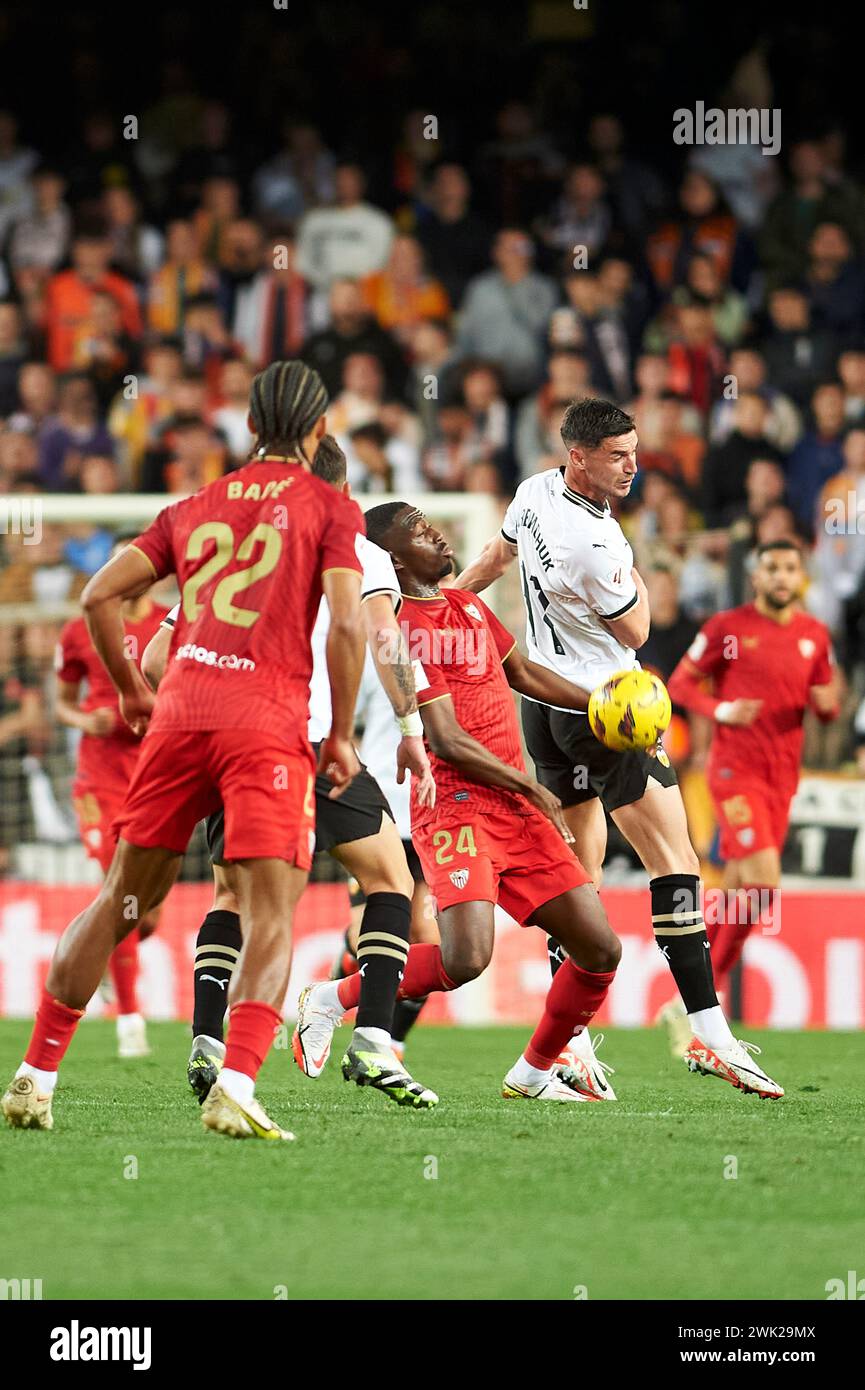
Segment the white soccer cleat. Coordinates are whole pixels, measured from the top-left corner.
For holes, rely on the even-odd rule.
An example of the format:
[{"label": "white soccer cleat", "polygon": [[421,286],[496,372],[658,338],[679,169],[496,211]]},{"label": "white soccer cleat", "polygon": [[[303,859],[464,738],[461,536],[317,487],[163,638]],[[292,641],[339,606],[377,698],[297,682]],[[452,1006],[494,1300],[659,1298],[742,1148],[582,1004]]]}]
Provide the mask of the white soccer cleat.
[{"label": "white soccer cleat", "polygon": [[690,1071],[720,1077],[744,1092],[756,1094],[762,1098],[778,1099],[785,1095],[784,1089],[764,1072],[754,1059],[754,1054],[760,1055],[761,1049],[756,1045],[737,1039],[729,1046],[712,1048],[693,1036],[685,1055],[685,1060]]},{"label": "white soccer cleat", "polygon": [[283,1130],[268,1117],[255,1097],[244,1105],[228,1095],[217,1080],[202,1105],[201,1116],[204,1128],[235,1138],[256,1138],[271,1141],[292,1141],[296,1138],[293,1133]]},{"label": "white soccer cleat", "polygon": [[123,1059],[140,1058],[150,1055],[145,1021],[139,1013],[118,1016],[116,1021],[117,1043],[118,1056]]},{"label": "white soccer cleat", "polygon": [[53,1126],[52,1105],[52,1094],[39,1094],[35,1079],[31,1076],[23,1075],[14,1078],[0,1101],[0,1106],[9,1126],[14,1128],[51,1130]]},{"label": "white soccer cleat", "polygon": [[292,1039],[292,1052],[298,1067],[310,1078],[318,1078],[326,1065],[330,1054],[335,1030],[342,1020],[343,1012],[320,1006],[317,997],[321,989],[320,984],[303,988],[298,1001],[298,1016]]},{"label": "white soccer cleat", "polygon": [[569,1077],[568,1073],[561,1075],[554,1070],[548,1079],[540,1082],[526,1085],[513,1078],[513,1068],[505,1077],[502,1086],[502,1097],[508,1099],[527,1099],[558,1102],[589,1102],[599,1099],[594,1095],[590,1095],[579,1089]]},{"label": "white soccer cleat", "polygon": [[684,1004],[680,998],[676,997],[661,1007],[655,1018],[656,1025],[662,1025],[666,1028],[671,1055],[678,1059],[685,1057],[693,1037],[693,1033]]},{"label": "white soccer cleat", "polygon": [[604,1041],[604,1033],[599,1033],[592,1039],[587,1028],[581,1033],[573,1038],[557,1059],[556,1069],[560,1076],[565,1072],[570,1073],[572,1083],[591,1098],[607,1101],[614,1101],[618,1098],[608,1078],[616,1070],[596,1057],[595,1051]]}]

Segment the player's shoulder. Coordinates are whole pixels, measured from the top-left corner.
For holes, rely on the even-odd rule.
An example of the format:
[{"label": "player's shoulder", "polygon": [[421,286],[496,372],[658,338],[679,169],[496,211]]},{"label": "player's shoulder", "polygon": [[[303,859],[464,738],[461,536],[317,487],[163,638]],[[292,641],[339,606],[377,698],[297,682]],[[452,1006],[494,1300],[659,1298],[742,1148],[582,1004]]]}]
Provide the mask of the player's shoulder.
[{"label": "player's shoulder", "polygon": [[801,608],[797,614],[797,626],[800,632],[824,640],[830,640],[830,630],[827,625],[813,614]]},{"label": "player's shoulder", "polygon": [[552,468],[531,475],[520,483],[515,491],[513,501],[518,505],[525,505],[543,499],[551,498],[555,493],[558,482],[561,477],[561,468]]},{"label": "player's shoulder", "polygon": [[66,649],[76,646],[89,645],[89,634],[84,616],[80,615],[68,620],[61,629],[59,636],[59,644]]}]

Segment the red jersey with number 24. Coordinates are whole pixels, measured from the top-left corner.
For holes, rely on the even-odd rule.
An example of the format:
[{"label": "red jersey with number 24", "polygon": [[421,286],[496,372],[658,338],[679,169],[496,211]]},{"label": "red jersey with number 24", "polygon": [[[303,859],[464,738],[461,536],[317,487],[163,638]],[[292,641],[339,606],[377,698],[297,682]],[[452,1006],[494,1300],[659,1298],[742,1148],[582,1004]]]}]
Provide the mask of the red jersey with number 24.
[{"label": "red jersey with number 24", "polygon": [[[525,771],[514,699],[503,668],[503,661],[516,645],[514,637],[475,593],[446,587],[436,599],[416,599],[404,596],[400,616],[413,666],[419,708],[450,695],[458,724],[503,763]],[[507,811],[527,815],[533,810],[523,796],[477,782],[429,751],[437,789],[436,807],[431,810],[417,805],[413,778],[411,815],[413,829],[435,820],[448,820],[460,813],[469,821],[474,813]]]},{"label": "red jersey with number 24", "polygon": [[211,730],[233,728],[266,731],[305,741],[312,660],[310,638],[322,595],[322,576],[332,569],[362,573],[354,538],[365,529],[359,506],[297,464],[267,458],[249,464],[163,510],[134,544],[148,558],[157,578],[175,573],[182,598],[165,672],[150,725],[151,730]]}]

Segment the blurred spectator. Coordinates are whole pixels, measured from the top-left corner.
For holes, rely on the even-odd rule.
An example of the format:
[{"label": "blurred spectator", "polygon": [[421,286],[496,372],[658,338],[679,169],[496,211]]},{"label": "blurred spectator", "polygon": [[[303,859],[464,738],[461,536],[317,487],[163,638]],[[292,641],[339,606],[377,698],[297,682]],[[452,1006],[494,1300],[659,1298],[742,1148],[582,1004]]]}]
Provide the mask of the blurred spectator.
[{"label": "blurred spectator", "polygon": [[86,372],[96,391],[99,414],[104,417],[117,392],[132,378],[131,374],[137,369],[138,357],[137,346],[123,328],[121,312],[116,300],[108,293],[97,293],[91,297],[89,318],[75,344],[73,368]]},{"label": "blurred spectator", "polygon": [[826,330],[812,327],[809,305],[805,294],[796,285],[781,285],[770,293],[768,303],[770,329],[760,345],[772,387],[788,395],[800,409],[806,406],[817,382],[832,373],[837,350],[835,337]]},{"label": "blurred spectator", "polygon": [[622,325],[626,334],[632,360],[639,351],[649,310],[649,295],[647,285],[636,277],[633,264],[621,256],[608,255],[599,266],[597,274],[602,308]]},{"label": "blurred spectator", "polygon": [[62,491],[77,488],[82,460],[86,453],[99,452],[112,454],[113,442],[110,434],[99,417],[97,396],[92,382],[82,373],[74,373],[64,378],[59,385],[57,415],[43,425],[39,439],[39,476],[42,483],[51,490]]},{"label": "blurred spectator", "polygon": [[438,157],[437,141],[429,138],[428,117],[423,108],[416,108],[407,112],[402,120],[401,137],[394,153],[392,180],[394,192],[413,203],[420,197],[425,178]]},{"label": "blurred spectator", "polygon": [[725,607],[737,606],[745,602],[749,594],[746,569],[752,555],[758,522],[766,511],[775,506],[784,504],[786,492],[786,481],[783,468],[778,462],[768,459],[755,459],[749,466],[745,481],[746,510],[733,524],[727,534],[727,591],[724,602]]},{"label": "blurred spectator", "polygon": [[733,428],[724,442],[710,449],[704,459],[701,498],[701,505],[706,526],[712,528],[729,525],[747,507],[746,480],[750,464],[757,458],[780,461],[780,455],[766,436],[767,405],[756,393],[741,393],[735,405]]},{"label": "blurred spectator", "polygon": [[116,443],[116,449],[126,484],[134,487],[145,451],[156,427],[172,413],[172,392],[180,378],[183,368],[180,344],[175,340],[166,338],[152,343],[143,351],[144,375],[135,383],[135,390],[119,392],[108,414],[108,427]]},{"label": "blurred spectator", "polygon": [[[767,439],[784,454],[792,449],[802,432],[801,418],[797,409],[788,397],[768,383],[765,360],[761,353],[751,348],[738,348],[731,353],[722,396],[712,408],[709,424],[709,438],[712,445],[723,443],[734,427],[735,407],[739,393],[755,393],[761,396],[767,406],[765,429]],[[735,394],[728,394],[728,384],[732,386]]]},{"label": "blurred spectator", "polygon": [[46,167],[36,171],[32,180],[34,204],[33,209],[16,220],[9,240],[8,257],[13,270],[23,267],[36,267],[45,272],[54,272],[66,257],[72,228],[71,214],[64,200],[66,185],[64,178],[54,170]]},{"label": "blurred spectator", "polygon": [[405,388],[407,377],[407,364],[393,337],[372,319],[364,305],[360,286],[352,280],[338,280],[332,286],[329,297],[330,327],[310,336],[301,349],[301,358],[319,372],[330,394],[336,395],[342,387],[344,365],[348,357],[356,353],[372,354],[383,370],[388,395],[401,396]]},{"label": "blurred spectator", "polygon": [[639,456],[640,469],[645,473],[652,470],[662,472],[692,497],[699,492],[702,459],[705,451],[705,444],[700,434],[689,431],[686,426],[686,405],[674,392],[666,391],[661,399],[656,422],[649,438],[642,441]]},{"label": "blurred spectator", "polygon": [[758,249],[770,289],[792,278],[799,278],[805,273],[810,239],[815,229],[822,223],[836,223],[846,230],[857,250],[862,248],[865,225],[865,207],[860,192],[847,182],[829,183],[826,152],[817,141],[805,140],[792,145],[790,152],[790,176],[788,186],[778,194],[769,207],[759,234]]},{"label": "blurred spectator", "polygon": [[165,262],[150,278],[148,290],[148,320],[150,328],[162,335],[173,335],[181,331],[184,325],[186,307],[190,299],[215,288],[216,279],[212,269],[198,253],[196,237],[191,222],[180,219],[170,221],[167,229]]},{"label": "blurred spectator", "polygon": [[21,369],[26,359],[26,345],[22,336],[20,314],[15,304],[8,302],[0,302],[0,419],[5,419],[14,412],[18,403],[18,380]]},{"label": "blurred spectator", "polygon": [[584,355],[589,364],[592,383],[599,393],[619,401],[627,399],[633,385],[630,341],[624,324],[616,312],[605,305],[603,292],[598,276],[587,270],[576,270],[567,275],[564,283],[567,303],[553,312],[550,327],[550,346],[568,347]]},{"label": "blurred spectator", "polygon": [[[541,460],[554,458],[557,465],[564,462],[562,442],[551,426],[551,420],[561,408],[562,404],[592,393],[588,360],[580,354],[570,349],[557,349],[551,355],[547,364],[547,378],[534,394],[525,398],[518,406],[514,431],[514,448],[519,479],[523,479],[542,469]],[[554,466],[551,462],[542,466]]]},{"label": "blurred spectator", "polygon": [[45,298],[45,318],[49,361],[56,371],[67,371],[73,366],[79,337],[87,332],[91,316],[93,295],[100,293],[109,293],[119,305],[123,330],[133,339],[138,339],[142,331],[141,315],[135,290],[130,281],[108,269],[111,248],[101,228],[79,232],[74,241],[72,249],[72,269],[59,272],[48,281]]},{"label": "blurred spectator", "polygon": [[189,495],[224,474],[228,460],[225,439],[201,417],[194,415],[176,416],[161,433],[158,446],[148,451],[142,469],[141,490],[145,492],[166,492],[174,494]]},{"label": "blurred spectator", "polygon": [[843,466],[841,471],[829,479],[822,488],[813,519],[816,540],[813,566],[815,583],[808,596],[808,607],[837,634],[845,633],[845,607],[858,591],[865,577],[865,435],[865,428],[854,428],[845,435],[842,448]]},{"label": "blurred spectator", "polygon": [[790,503],[799,526],[808,534],[812,534],[816,507],[823,485],[843,468],[844,397],[840,385],[834,382],[822,385],[814,392],[811,403],[813,423],[805,432],[789,456],[786,466],[787,487]]},{"label": "blurred spectator", "polygon": [[843,352],[838,359],[837,372],[844,394],[844,411],[845,421],[849,424],[858,424],[865,416],[865,348],[857,347]]},{"label": "blurred spectator", "polygon": [[[92,575],[109,559],[114,543],[114,534],[105,527],[84,522],[80,523],[67,523],[64,528],[63,556],[74,568],[88,575]],[[94,453],[85,456],[82,460],[79,478],[81,493],[91,496],[104,496],[118,491],[118,477],[116,465],[110,456]]]},{"label": "blurred spectator", "polygon": [[120,185],[106,189],[102,201],[102,210],[106,222],[107,236],[111,249],[110,261],[114,269],[143,287],[161,264],[163,257],[163,238],[157,230],[143,220],[138,200],[128,187]]},{"label": "blurred spectator", "polygon": [[41,539],[38,545],[26,543],[18,537],[12,560],[0,573],[0,604],[39,603],[49,605],[78,599],[88,576],[65,560],[64,553],[64,528],[54,524],[43,523]]},{"label": "blurred spectator", "polygon": [[[659,353],[645,352],[637,359],[635,366],[635,376],[638,393],[624,408],[634,419],[640,440],[650,447],[655,447],[660,439],[663,427],[663,402],[670,388],[670,365],[667,357]],[[692,433],[701,431],[703,422],[700,412],[690,403],[685,402],[682,418],[683,428]]]},{"label": "blurred spectator", "polygon": [[232,338],[227,328],[216,297],[209,294],[201,294],[187,302],[184,327],[181,337],[184,364],[186,368],[204,376],[211,394],[217,393],[223,363],[230,358],[238,355],[239,345]]},{"label": "blurred spectator", "polygon": [[386,267],[364,278],[360,284],[364,302],[382,327],[392,332],[397,339],[405,345],[409,344],[413,327],[425,320],[448,317],[450,310],[448,298],[442,285],[425,274],[422,249],[415,238],[399,234],[393,239]]},{"label": "blurred spectator", "polygon": [[473,428],[468,443],[473,462],[483,461],[493,466],[499,479],[513,479],[510,449],[511,424],[509,408],[502,395],[500,379],[496,367],[488,362],[477,360],[464,363],[461,369],[461,392],[462,402],[470,416]]},{"label": "blurred spectator", "polygon": [[4,241],[9,228],[17,219],[28,214],[32,206],[32,190],[29,180],[38,162],[37,152],[18,143],[18,123],[16,117],[7,111],[0,111],[0,245]]},{"label": "blurred spectator", "polygon": [[692,301],[680,304],[676,311],[676,326],[668,351],[670,389],[692,403],[702,416],[706,416],[715,397],[726,366],[725,352],[718,339],[711,310],[704,304]]},{"label": "blurred spectator", "polygon": [[451,163],[438,165],[431,178],[429,189],[418,212],[416,234],[426,256],[430,271],[443,286],[451,304],[459,304],[469,280],[484,270],[489,262],[491,233],[485,222],[470,208],[471,186],[463,166]]},{"label": "blurred spectator", "polygon": [[748,310],[746,298],[723,282],[719,276],[715,260],[710,254],[700,252],[692,256],[688,267],[685,284],[674,291],[671,300],[672,305],[689,303],[702,305],[710,311],[716,336],[725,348],[733,347],[742,341],[748,326]]},{"label": "blurred spectator", "polygon": [[257,215],[266,223],[295,223],[308,208],[330,203],[333,199],[335,162],[332,154],[325,147],[319,132],[313,125],[289,119],[284,122],[282,131],[283,143],[279,152],[259,167],[253,177],[251,186],[253,206]]},{"label": "blurred spectator", "polygon": [[0,623],[0,877],[8,872],[11,851],[28,835],[30,828],[28,784],[23,762],[29,750],[29,739],[42,728],[45,717],[45,709],[39,679],[27,665],[23,655],[20,629],[5,621]]},{"label": "blurred spectator", "polygon": [[107,188],[117,186],[137,187],[137,175],[132,158],[134,143],[122,139],[122,118],[104,109],[92,110],[84,119],[81,132],[71,147],[62,167],[68,172],[70,195],[74,205],[98,203]]},{"label": "blurred spectator", "polygon": [[38,468],[38,450],[35,438],[28,434],[11,429],[0,432],[0,492],[13,494],[22,490],[22,484],[36,476]]},{"label": "blurred spectator", "polygon": [[233,358],[224,362],[221,370],[219,388],[220,405],[212,413],[213,424],[224,435],[233,462],[238,463],[246,461],[254,445],[254,437],[248,428],[249,399],[253,373],[243,359]]},{"label": "blurred spectator", "polygon": [[387,492],[412,493],[422,484],[418,468],[418,452],[395,434],[391,434],[382,422],[378,419],[350,430],[346,453],[350,479],[354,490],[365,493]]},{"label": "blurred spectator", "polygon": [[420,422],[424,446],[428,445],[436,433],[438,412],[442,404],[453,399],[456,393],[457,361],[451,331],[443,320],[428,320],[416,324],[411,337],[411,365],[408,387],[408,399]]},{"label": "blurred spectator", "polygon": [[843,226],[826,222],[817,226],[811,238],[808,249],[809,259],[805,282],[814,322],[843,338],[860,334],[865,326],[865,269],[861,257],[854,258],[850,237]]},{"label": "blurred spectator", "polygon": [[9,428],[37,433],[45,422],[54,412],[56,400],[56,386],[55,375],[50,367],[42,362],[28,361],[21,366],[18,376],[18,409],[7,421]]},{"label": "blurred spectator", "polygon": [[665,195],[663,183],[655,171],[626,153],[624,132],[621,120],[614,113],[604,113],[593,116],[588,129],[588,144],[597,167],[605,181],[607,196],[614,213],[614,224],[624,228],[632,242],[637,245],[644,239],[651,225],[663,210]]},{"label": "blurred spectator", "polygon": [[552,263],[557,271],[564,272],[574,267],[576,255],[585,254],[584,268],[595,265],[607,243],[612,225],[612,215],[607,200],[603,177],[597,168],[590,164],[576,164],[566,174],[562,191],[547,215],[537,226],[540,239],[551,255]]},{"label": "blurred spectator", "polygon": [[458,327],[458,344],[465,355],[491,357],[499,366],[508,396],[520,396],[535,388],[541,381],[544,331],[556,301],[556,291],[553,281],[531,269],[533,250],[530,238],[518,229],[503,229],[494,242],[493,257],[496,269],[475,278],[468,286]]},{"label": "blurred spectator", "polygon": [[244,162],[244,152],[231,134],[232,112],[224,101],[208,100],[201,111],[197,138],[180,156],[174,173],[174,185],[178,206],[185,214],[200,203],[204,183],[211,178],[227,178],[236,179]]},{"label": "blurred spectator", "polygon": [[731,280],[738,287],[742,287],[743,257],[737,223],[724,202],[717,188],[706,175],[697,170],[690,170],[685,175],[679,190],[679,212],[674,218],[663,223],[649,238],[646,248],[648,264],[658,291],[663,294],[686,282],[691,257],[699,253],[708,254],[714,262],[719,280],[724,284]]},{"label": "blurred spectator", "polygon": [[679,588],[675,571],[672,567],[658,565],[648,570],[645,580],[648,591],[652,618],[651,631],[646,642],[640,650],[640,664],[653,670],[666,681],[696,636],[699,629],[697,623],[683,612],[680,605]]},{"label": "blurred spectator", "polygon": [[238,218],[225,229],[220,265],[218,296],[221,311],[226,325],[230,325],[243,316],[246,300],[254,298],[254,282],[260,271],[265,251],[265,245],[261,229],[257,223],[248,218]]},{"label": "blurred spectator", "polygon": [[535,114],[527,103],[517,100],[510,100],[497,111],[495,119],[496,135],[480,151],[479,164],[486,203],[493,208],[499,226],[527,224],[543,212],[555,190],[555,180],[562,173],[563,162],[549,135],[538,129]]},{"label": "blurred spectator", "polygon": [[467,490],[467,481],[472,462],[471,443],[473,428],[470,413],[461,405],[445,405],[439,412],[439,427],[437,439],[425,450],[422,463],[425,487],[433,491],[454,491]]},{"label": "blurred spectator", "polygon": [[298,231],[297,265],[300,272],[317,291],[328,291],[335,280],[347,278],[359,278],[381,269],[386,262],[393,234],[391,219],[364,200],[365,178],[359,167],[353,164],[342,164],[336,167],[334,180],[335,206],[308,211],[301,220]]},{"label": "blurred spectator", "polygon": [[206,180],[203,186],[200,205],[191,216],[197,255],[208,263],[222,265],[225,251],[224,239],[228,229],[241,217],[241,200],[239,183],[235,178],[225,175],[214,175]]},{"label": "blurred spectator", "polygon": [[296,269],[296,247],[293,235],[286,232],[267,242],[263,251],[261,267],[248,283],[238,287],[234,297],[233,314],[229,325],[232,337],[243,349],[250,361],[260,369],[272,361],[297,357],[306,336],[307,312],[307,285]]}]

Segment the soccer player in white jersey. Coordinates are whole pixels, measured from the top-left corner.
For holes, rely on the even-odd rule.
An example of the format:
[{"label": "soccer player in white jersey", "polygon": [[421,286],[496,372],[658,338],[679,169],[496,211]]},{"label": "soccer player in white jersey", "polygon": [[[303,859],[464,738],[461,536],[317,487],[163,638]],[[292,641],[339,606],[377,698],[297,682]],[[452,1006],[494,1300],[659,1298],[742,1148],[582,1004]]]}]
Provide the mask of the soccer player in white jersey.
[{"label": "soccer player in white jersey", "polygon": [[[572,402],[560,427],[568,463],[528,478],[520,485],[506,513],[502,530],[455,582],[461,587],[481,593],[517,559],[526,611],[528,656],[583,688],[592,690],[615,672],[638,665],[636,652],[650,633],[649,596],[610,504],[628,497],[637,471],[637,436],[633,420],[616,405],[596,398]],[[709,946],[702,914],[699,861],[690,841],[685,811],[675,774],[663,750],[613,752],[593,737],[586,715],[523,699],[523,733],[540,782],[560,798],[578,856],[599,886],[606,847],[605,810],[638,854],[649,876],[653,930],[682,997],[691,1036],[683,1054],[690,1069],[722,1077],[735,1087],[767,1097],[780,1098],[784,1090],[755,1062],[752,1047],[734,1038],[716,996]],[[591,1068],[596,1065],[585,1033],[570,1046]]]},{"label": "soccer player in white jersey", "polygon": [[[315,781],[315,847],[334,856],[361,884],[367,899],[356,950],[364,976],[354,1035],[343,1060],[343,1075],[361,1085],[371,1085],[402,1105],[425,1109],[437,1103],[435,1093],[415,1082],[392,1051],[390,1032],[396,994],[408,951],[413,879],[388,800],[368,770],[363,765],[337,798],[325,774]],[[206,821],[207,838],[214,869],[214,903],[199,931],[195,951],[193,1041],[187,1072],[190,1085],[202,1104],[217,1076],[224,1052],[222,1028],[228,986],[243,944],[230,863],[224,859],[224,815],[220,809]],[[355,546],[362,565],[361,606],[377,677],[397,736],[393,743],[394,779],[409,772],[418,776],[418,793],[434,800],[435,787],[420,733],[412,671],[395,616],[401,600],[396,574],[388,554],[359,535]],[[331,726],[331,706],[326,651],[330,623],[327,604],[323,600],[312,635],[313,672],[310,687],[308,738],[316,751]],[[318,1077],[329,1056],[333,1025],[317,1018],[303,991],[292,1048],[298,1064],[307,1075]],[[325,434],[312,461],[314,474],[340,490],[345,486],[345,458],[335,440]],[[143,654],[142,668],[152,685],[157,688],[169,656],[175,609]],[[327,1047],[318,1044],[319,1033],[326,1037]]]}]

